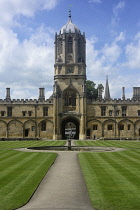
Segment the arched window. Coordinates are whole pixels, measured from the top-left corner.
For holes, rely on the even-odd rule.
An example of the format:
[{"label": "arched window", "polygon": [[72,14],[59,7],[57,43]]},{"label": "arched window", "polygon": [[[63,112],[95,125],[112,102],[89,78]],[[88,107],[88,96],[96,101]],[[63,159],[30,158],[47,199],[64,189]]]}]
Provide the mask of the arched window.
[{"label": "arched window", "polygon": [[76,106],[76,95],[73,91],[69,91],[65,94],[64,98],[65,102],[65,106]]},{"label": "arched window", "polygon": [[63,47],[63,44],[62,39],[59,39],[58,48],[58,53],[59,55],[62,54],[63,50],[62,51]]},{"label": "arched window", "polygon": [[76,95],[73,93],[71,97],[72,106],[76,106]]},{"label": "arched window", "polygon": [[41,123],[41,131],[46,131],[46,123],[47,122],[43,121]]},{"label": "arched window", "polygon": [[73,44],[72,37],[69,37],[68,40],[68,53],[72,53],[73,51]]},{"label": "arched window", "polygon": [[81,39],[79,37],[78,42],[78,56],[82,57],[81,56],[82,52],[81,53],[82,49],[81,44]]},{"label": "arched window", "polygon": [[65,106],[68,106],[68,94],[66,92],[65,99]]}]

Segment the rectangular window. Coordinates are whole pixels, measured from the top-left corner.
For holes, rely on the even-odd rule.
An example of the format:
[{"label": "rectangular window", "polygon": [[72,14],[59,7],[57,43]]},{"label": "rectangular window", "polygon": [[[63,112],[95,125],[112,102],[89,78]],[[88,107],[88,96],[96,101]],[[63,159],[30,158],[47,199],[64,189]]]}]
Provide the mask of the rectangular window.
[{"label": "rectangular window", "polygon": [[122,124],[120,125],[119,126],[119,130],[124,130],[124,125]]},{"label": "rectangular window", "polygon": [[98,130],[98,125],[96,124],[93,125],[93,130]]},{"label": "rectangular window", "polygon": [[126,116],[126,112],[127,108],[126,106],[122,106],[122,116]]},{"label": "rectangular window", "polygon": [[48,107],[43,107],[43,116],[48,116]]},{"label": "rectangular window", "polygon": [[46,122],[44,120],[41,124],[41,131],[46,131]]},{"label": "rectangular window", "polygon": [[127,128],[128,126],[128,130],[130,130],[131,126],[131,124],[128,124]]},{"label": "rectangular window", "polygon": [[113,110],[109,110],[109,116],[112,116],[113,112]]},{"label": "rectangular window", "polygon": [[1,111],[1,116],[4,116],[5,115],[5,111]]},{"label": "rectangular window", "polygon": [[26,116],[26,111],[22,111],[22,115],[25,116]]},{"label": "rectangular window", "polygon": [[34,131],[35,131],[35,125],[34,127],[33,125],[31,130]]},{"label": "rectangular window", "polygon": [[119,110],[116,110],[115,114],[116,112],[116,116],[119,116]]},{"label": "rectangular window", "polygon": [[113,125],[112,124],[108,124],[108,130],[113,130]]},{"label": "rectangular window", "polygon": [[140,116],[140,110],[138,110],[138,116]]},{"label": "rectangular window", "polygon": [[28,115],[31,116],[32,116],[32,111],[28,111]]},{"label": "rectangular window", "polygon": [[7,115],[8,117],[12,117],[12,107],[7,107]]},{"label": "rectangular window", "polygon": [[106,107],[104,106],[102,107],[101,108],[101,116],[106,116]]}]

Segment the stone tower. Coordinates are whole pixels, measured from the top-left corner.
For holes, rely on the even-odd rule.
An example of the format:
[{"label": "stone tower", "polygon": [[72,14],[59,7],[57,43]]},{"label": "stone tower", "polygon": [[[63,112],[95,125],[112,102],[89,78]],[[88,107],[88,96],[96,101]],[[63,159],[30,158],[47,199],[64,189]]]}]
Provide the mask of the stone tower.
[{"label": "stone tower", "polygon": [[71,17],[71,11],[69,11],[68,21],[61,29],[59,33],[55,35],[55,54],[54,77],[54,91],[53,95],[54,99],[54,130],[54,139],[66,139],[69,129],[72,125],[71,132],[73,128],[73,138],[78,139],[85,139],[86,135],[86,84],[85,86],[86,80],[86,48],[85,33],[81,34],[80,30],[77,26],[73,24]]}]

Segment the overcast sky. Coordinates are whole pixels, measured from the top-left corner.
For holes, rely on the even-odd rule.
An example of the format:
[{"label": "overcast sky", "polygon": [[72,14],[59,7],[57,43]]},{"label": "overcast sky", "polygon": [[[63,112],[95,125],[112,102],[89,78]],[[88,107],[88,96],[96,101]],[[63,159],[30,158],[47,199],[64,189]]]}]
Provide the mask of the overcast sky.
[{"label": "overcast sky", "polygon": [[106,75],[108,75],[111,97],[114,98],[122,98],[122,88],[124,85],[126,92],[126,97],[131,98],[133,93],[131,88],[135,86],[140,86],[140,0],[52,0],[0,0],[0,98],[5,98],[6,92],[6,87],[11,87],[11,99],[24,98],[38,98],[39,87],[45,87],[46,97],[47,98],[51,95],[53,88],[54,64],[54,36],[68,20],[68,10],[71,9],[72,13],[72,22],[79,27],[81,32],[85,32],[87,41],[87,79],[93,80],[97,84],[101,83],[105,86]]}]

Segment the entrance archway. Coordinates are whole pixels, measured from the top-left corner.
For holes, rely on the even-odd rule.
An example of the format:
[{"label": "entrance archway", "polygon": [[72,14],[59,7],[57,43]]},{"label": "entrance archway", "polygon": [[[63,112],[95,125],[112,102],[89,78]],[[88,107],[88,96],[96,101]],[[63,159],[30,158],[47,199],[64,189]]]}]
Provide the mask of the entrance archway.
[{"label": "entrance archway", "polygon": [[62,139],[66,139],[69,138],[70,135],[73,139],[79,139],[79,123],[76,119],[70,118],[68,118],[64,120],[61,125],[61,129]]}]

